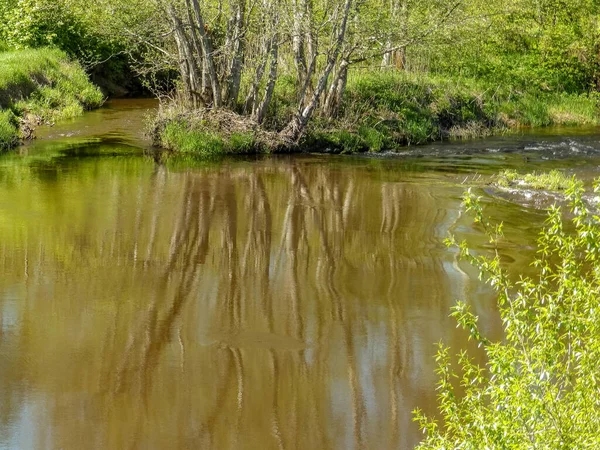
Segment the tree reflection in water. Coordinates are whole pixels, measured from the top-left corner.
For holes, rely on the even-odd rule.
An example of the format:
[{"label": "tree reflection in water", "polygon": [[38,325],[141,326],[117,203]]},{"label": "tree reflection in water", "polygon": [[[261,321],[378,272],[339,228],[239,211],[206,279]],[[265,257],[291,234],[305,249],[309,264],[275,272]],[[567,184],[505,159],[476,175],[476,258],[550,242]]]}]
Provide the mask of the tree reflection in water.
[{"label": "tree reflection in water", "polygon": [[381,177],[359,165],[340,167],[300,160],[267,160],[250,165],[234,164],[177,172],[139,158],[99,158],[53,169],[62,176],[41,178],[34,167],[15,167],[20,183],[0,182],[2,220],[0,224],[0,372],[0,433],[9,442],[26,443],[25,433],[36,448],[391,449],[409,448],[420,438],[410,412],[418,405],[431,411],[435,404],[432,342],[464,339],[447,318],[448,308],[469,282],[439,241],[457,219],[457,187],[451,195],[447,188],[406,183],[391,172]]}]

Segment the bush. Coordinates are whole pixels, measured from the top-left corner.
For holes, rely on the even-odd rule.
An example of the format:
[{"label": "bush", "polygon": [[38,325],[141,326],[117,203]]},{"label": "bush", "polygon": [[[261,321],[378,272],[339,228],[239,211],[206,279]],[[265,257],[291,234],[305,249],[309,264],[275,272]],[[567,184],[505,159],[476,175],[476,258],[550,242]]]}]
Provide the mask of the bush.
[{"label": "bush", "polygon": [[528,126],[537,127],[553,125],[580,125],[597,124],[599,117],[597,96],[589,94],[543,93],[537,90],[518,92],[468,79],[451,76],[434,76],[427,74],[366,72],[352,75],[348,81],[347,93],[340,116],[332,122],[324,121],[314,123],[313,132],[319,140],[342,151],[361,151],[365,149],[373,151],[392,150],[400,145],[421,144],[440,139],[459,139],[486,136],[498,130]]},{"label": "bush", "polygon": [[[439,404],[443,425],[417,411],[416,418],[425,433],[425,438],[418,448],[424,450],[459,448],[464,449],[504,448],[517,449],[541,448],[554,449],[600,448],[600,378],[597,371],[600,351],[600,221],[584,201],[584,190],[581,183],[573,180],[566,192],[572,218],[565,224],[561,209],[555,206],[549,210],[546,226],[538,240],[538,254],[533,263],[539,273],[533,278],[522,278],[514,284],[501,264],[498,250],[490,257],[472,254],[465,242],[458,244],[451,238],[448,244],[459,247],[460,255],[479,268],[481,276],[496,290],[505,336],[501,342],[492,342],[480,333],[477,322],[466,303],[460,301],[454,308],[452,314],[458,322],[485,351],[487,362],[485,368],[475,364],[464,350],[458,354],[459,371],[455,371],[449,348],[441,344],[438,354]],[[493,225],[485,218],[480,201],[469,190],[464,199],[465,208],[475,214],[475,221],[486,233],[490,243],[495,250],[503,238],[501,225]],[[460,393],[455,384],[456,379],[460,384]]]},{"label": "bush", "polygon": [[80,20],[60,1],[30,0],[14,0],[12,4],[4,13],[3,38],[13,47],[19,49],[23,48],[58,47],[73,56],[81,56],[88,34]]}]

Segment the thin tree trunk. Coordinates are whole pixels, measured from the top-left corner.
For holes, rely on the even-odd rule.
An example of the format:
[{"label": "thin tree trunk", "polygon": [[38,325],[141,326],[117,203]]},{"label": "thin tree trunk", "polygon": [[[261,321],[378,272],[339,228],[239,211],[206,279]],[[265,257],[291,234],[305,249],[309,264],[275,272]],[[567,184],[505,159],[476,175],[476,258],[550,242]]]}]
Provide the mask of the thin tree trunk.
[{"label": "thin tree trunk", "polygon": [[270,46],[271,47],[270,58],[270,68],[269,77],[263,100],[254,115],[256,120],[259,124],[263,122],[272,99],[276,81],[277,80],[278,64],[278,57],[279,47],[278,36],[276,33],[272,39]]},{"label": "thin tree trunk", "polygon": [[328,117],[332,118],[338,115],[339,109],[341,105],[347,82],[347,78],[349,63],[347,59],[343,59],[341,62],[333,82],[330,87],[324,106],[325,113]]},{"label": "thin tree trunk", "polygon": [[272,39],[268,39],[266,43],[263,46],[263,50],[260,62],[256,68],[253,82],[245,101],[244,112],[245,114],[249,113],[252,114],[255,110],[259,87],[263,77],[271,50]]},{"label": "thin tree trunk", "polygon": [[220,107],[222,103],[221,100],[221,96],[220,85],[216,70],[211,39],[207,32],[207,29],[200,8],[198,0],[192,0],[194,12],[196,17],[197,24],[206,64],[207,75],[210,81],[213,94],[213,103],[214,107]]},{"label": "thin tree trunk", "polygon": [[[392,24],[394,28],[402,30],[402,38],[407,39],[408,9],[407,0],[390,0],[390,11],[392,20]],[[390,68],[393,64],[398,69],[404,70],[406,65],[406,50],[404,46],[387,52],[383,56],[382,66]],[[386,46],[388,48],[392,48],[392,40],[388,39]]]},{"label": "thin tree trunk", "polygon": [[199,74],[193,51],[190,44],[189,39],[182,22],[172,4],[168,11],[174,26],[176,44],[178,49],[179,57],[179,64],[187,100],[192,102],[192,106],[196,107],[196,101],[195,92],[199,86]]},{"label": "thin tree trunk", "polygon": [[294,56],[294,60],[297,71],[298,86],[304,86],[308,71],[305,48],[305,25],[307,9],[307,0],[294,0],[293,5],[293,17],[292,44]]},{"label": "thin tree trunk", "polygon": [[318,105],[319,100],[326,88],[329,77],[338,60],[345,39],[348,21],[353,0],[346,0],[344,6],[342,19],[336,39],[335,47],[329,55],[327,64],[318,82],[310,101],[306,107],[299,105],[299,109],[290,122],[282,132],[282,137],[287,141],[295,142],[300,138],[304,131],[308,122],[309,121]]},{"label": "thin tree trunk", "polygon": [[195,98],[199,97],[203,104],[203,107],[207,102],[208,92],[205,66],[205,59],[203,56],[202,46],[199,39],[196,27],[194,25],[190,0],[186,0],[186,7],[188,18],[190,24],[192,40],[196,54],[197,70],[200,72],[199,91],[195,93]]},{"label": "thin tree trunk", "polygon": [[228,71],[229,75],[227,81],[226,90],[223,97],[223,102],[231,107],[235,106],[237,102],[241,83],[241,79],[244,57],[244,46],[243,39],[245,15],[245,0],[238,0],[236,9],[230,46],[232,47],[232,53],[230,65]]}]

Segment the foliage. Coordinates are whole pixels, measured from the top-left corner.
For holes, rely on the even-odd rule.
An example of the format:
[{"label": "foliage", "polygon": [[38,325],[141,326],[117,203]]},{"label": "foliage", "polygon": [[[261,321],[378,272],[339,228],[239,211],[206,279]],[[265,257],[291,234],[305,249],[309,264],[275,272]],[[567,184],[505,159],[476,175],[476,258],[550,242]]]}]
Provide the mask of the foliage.
[{"label": "foliage", "polygon": [[[536,94],[528,92],[520,95],[492,88],[480,81],[442,76],[431,76],[420,74],[367,71],[349,77],[346,95],[338,116],[333,119],[320,115],[315,118],[299,145],[305,149],[344,153],[392,151],[403,145],[415,145],[443,139],[465,139],[485,136],[495,131],[531,126],[597,124],[599,119],[597,97],[593,95],[575,94]],[[289,120],[292,114],[295,94],[292,81],[283,76],[277,84],[271,110],[272,120],[263,127],[278,129]],[[211,132],[220,134],[227,140],[227,132],[216,125]],[[175,115],[174,120],[182,120],[181,115]]]},{"label": "foliage", "polygon": [[72,58],[77,59],[89,74],[108,92],[119,91],[133,86],[132,62],[125,47],[125,43],[120,33],[116,33],[113,28],[107,29],[106,24],[110,17],[110,6],[101,2],[94,5],[82,0],[3,0],[4,4],[0,8],[0,42],[4,42],[5,47],[15,49],[37,48],[48,47],[61,49]]},{"label": "foliage", "polygon": [[461,27],[443,31],[434,37],[438,45],[419,45],[412,49],[411,56],[432,70],[484,79],[497,85],[510,86],[517,90],[585,92],[598,85],[599,63],[597,53],[600,34],[597,26],[598,6],[594,0],[573,0],[561,1],[551,0],[483,2],[472,0],[465,3],[468,18]]},{"label": "foliage", "polygon": [[547,173],[535,173],[520,174],[516,171],[511,169],[507,169],[500,172],[496,177],[495,182],[498,186],[506,188],[512,187],[523,188],[529,188],[537,190],[562,191],[568,189],[572,182],[572,178],[557,170],[553,170]]},{"label": "foliage", "polygon": [[34,48],[51,46],[60,48],[72,55],[78,55],[82,53],[81,47],[86,33],[83,25],[61,1],[51,2],[40,0],[17,0],[12,2],[13,7],[7,9],[4,15],[5,21],[2,28],[3,36],[8,44],[18,49],[25,48]]},{"label": "foliage", "polygon": [[[498,250],[490,257],[471,253],[466,242],[457,243],[452,237],[447,243],[459,249],[460,255],[478,268],[481,276],[496,292],[505,335],[502,341],[492,342],[480,333],[477,320],[466,303],[458,302],[451,314],[483,349],[488,360],[484,367],[475,364],[464,350],[458,354],[458,371],[454,369],[450,349],[441,343],[438,353],[439,404],[443,425],[417,411],[416,418],[426,435],[418,449],[549,448],[579,449],[600,447],[600,381],[597,370],[597,362],[600,357],[600,236],[600,217],[588,209],[583,199],[584,190],[582,182],[573,180],[566,191],[571,217],[567,222],[560,207],[554,206],[549,211],[546,225],[538,238],[538,252],[533,264],[537,269],[537,276],[513,282],[506,269],[502,267]],[[494,225],[485,217],[480,199],[468,191],[464,198],[465,208],[475,214],[475,223],[485,231],[492,248],[497,249],[503,238],[502,225]]]},{"label": "foliage", "polygon": [[[600,30],[597,25],[600,12],[594,0],[501,0],[492,3],[479,0],[306,0],[256,3],[250,0],[171,0],[167,2],[150,0],[2,0],[0,10],[0,48],[58,47],[77,60],[105,91],[124,93],[132,89],[133,72],[143,77],[145,87],[176,100],[190,110],[221,108],[255,121],[264,130],[277,133],[293,147],[299,142],[346,152],[387,150],[447,138],[472,138],[514,127],[598,124],[598,87],[600,83]],[[59,99],[48,92],[39,102],[43,108]],[[78,112],[75,104],[66,110]]]}]

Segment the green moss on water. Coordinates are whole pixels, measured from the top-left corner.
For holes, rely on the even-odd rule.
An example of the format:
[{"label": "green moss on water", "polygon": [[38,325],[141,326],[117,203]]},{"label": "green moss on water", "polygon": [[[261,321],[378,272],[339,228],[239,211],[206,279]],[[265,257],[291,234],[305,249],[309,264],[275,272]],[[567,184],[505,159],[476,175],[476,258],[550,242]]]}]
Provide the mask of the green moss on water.
[{"label": "green moss on water", "polygon": [[572,178],[557,170],[553,170],[549,172],[537,172],[521,174],[516,171],[511,169],[507,169],[499,173],[496,177],[495,184],[503,188],[524,189],[528,189],[554,191],[562,191],[568,188],[572,182]]}]

